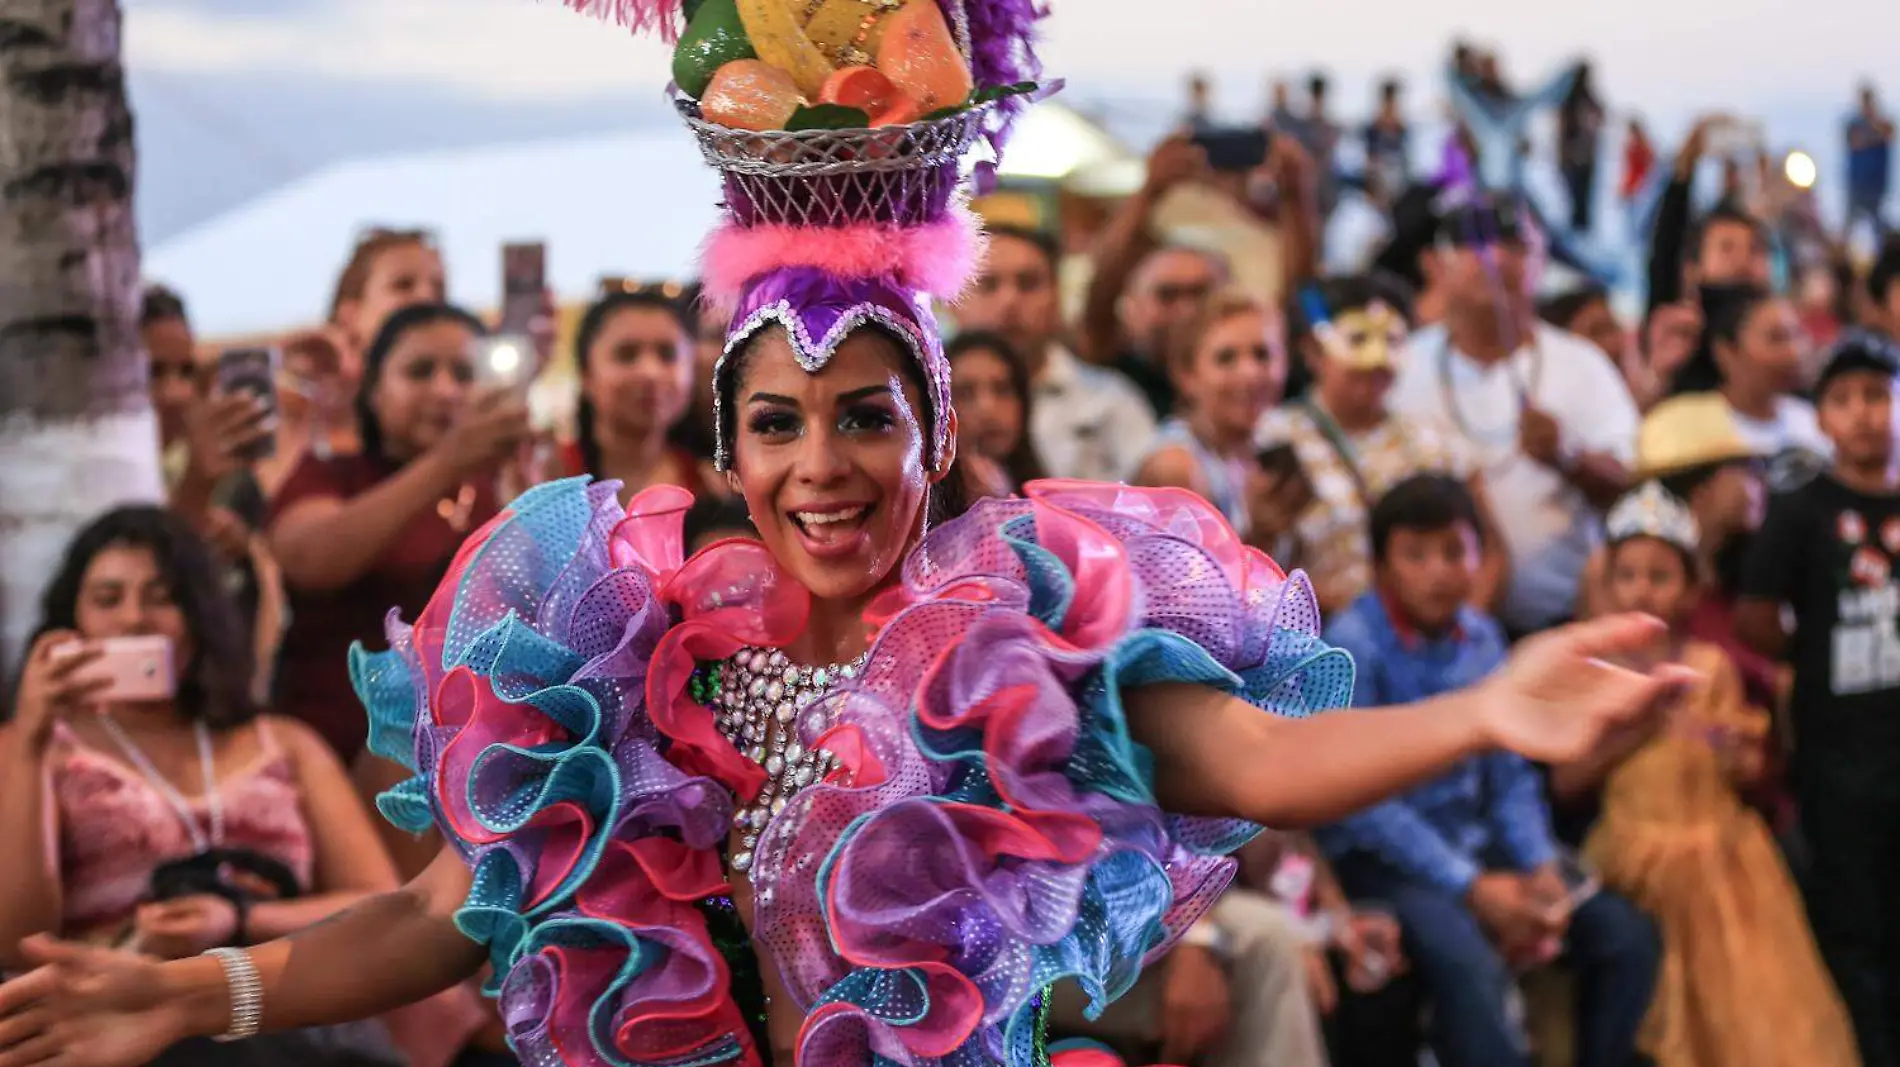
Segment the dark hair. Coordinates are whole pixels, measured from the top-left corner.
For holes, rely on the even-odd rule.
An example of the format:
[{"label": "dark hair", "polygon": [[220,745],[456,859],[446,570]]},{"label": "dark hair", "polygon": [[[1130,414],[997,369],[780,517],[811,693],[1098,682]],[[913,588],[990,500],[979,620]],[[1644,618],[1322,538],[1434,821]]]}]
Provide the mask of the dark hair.
[{"label": "dark hair", "polygon": [[[762,329],[749,336],[740,348],[730,353],[714,383],[715,392],[722,396],[725,424],[714,430],[727,441],[733,461],[732,466],[736,467],[737,416],[730,392],[735,392],[756,344],[767,331]],[[926,506],[928,523],[933,526],[960,516],[969,508],[973,498],[968,477],[960,462],[953,457],[949,470],[931,490]],[[882,337],[903,355],[900,364],[906,378],[922,397],[929,396],[929,385],[907,342],[886,327],[873,322],[859,328]],[[921,427],[926,443],[934,438],[937,418],[946,416],[948,412],[937,412],[927,402],[923,405],[925,420]]]},{"label": "dark hair", "polygon": [[1757,308],[1776,297],[1771,291],[1752,285],[1705,285],[1699,288],[1705,325],[1696,350],[1677,369],[1670,383],[1669,396],[1688,393],[1718,391],[1724,382],[1724,376],[1714,354],[1715,341],[1719,340],[1735,344],[1747,322]]},{"label": "dark hair", "polygon": [[[589,306],[579,322],[574,343],[575,370],[579,376],[585,377],[591,349],[608,322],[621,311],[636,309],[658,311],[669,315],[678,327],[689,350],[695,339],[686,308],[679,300],[651,290],[609,291]],[[575,409],[576,443],[585,473],[599,476],[603,463],[596,434],[597,413],[592,402],[582,391],[577,397]],[[692,358],[690,350],[682,353],[682,358]]]},{"label": "dark hair", "polygon": [[1884,305],[1893,286],[1900,281],[1900,236],[1893,236],[1884,241],[1881,249],[1867,277],[1867,292],[1876,305]]},{"label": "dark hair", "polygon": [[1383,274],[1355,274],[1322,278],[1292,292],[1286,300],[1284,317],[1287,345],[1290,351],[1297,353],[1300,345],[1311,333],[1315,325],[1308,309],[1308,293],[1316,296],[1330,318],[1334,318],[1346,312],[1364,308],[1376,302],[1387,304],[1409,322],[1411,315],[1411,295],[1399,280]]},{"label": "dark hair", "polygon": [[1483,533],[1473,496],[1463,482],[1444,474],[1418,474],[1399,482],[1378,499],[1370,513],[1369,524],[1373,561],[1384,563],[1393,532],[1402,529],[1426,533],[1450,529],[1464,522],[1482,539]]},{"label": "dark hair", "polygon": [[181,296],[173,290],[161,284],[148,284],[142,292],[138,324],[141,329],[163,321],[189,321],[186,304]]},{"label": "dark hair", "polygon": [[973,352],[990,352],[1005,364],[1011,386],[1017,395],[1021,407],[1023,422],[1016,446],[1002,462],[1004,471],[1018,488],[1028,483],[1045,477],[1045,472],[1035,448],[1030,431],[1033,414],[1033,391],[1027,366],[1021,354],[1001,335],[985,331],[970,331],[958,335],[946,348],[946,359],[953,367],[960,357]]},{"label": "dark hair", "polygon": [[1538,316],[1546,323],[1567,331],[1580,314],[1595,303],[1608,301],[1608,291],[1602,285],[1592,282],[1587,282],[1540,300],[1537,305]]},{"label": "dark hair", "polygon": [[1775,294],[1766,288],[1750,285],[1735,288],[1722,299],[1708,308],[1706,332],[1711,342],[1720,341],[1733,345],[1737,343],[1756,310],[1776,298]]},{"label": "dark hair", "polygon": [[1677,499],[1686,503],[1696,491],[1703,487],[1734,460],[1721,460],[1684,468],[1665,475],[1658,476],[1656,480],[1664,490]]},{"label": "dark hair", "polygon": [[484,324],[470,312],[454,305],[442,303],[425,303],[404,307],[392,313],[381,326],[366,352],[363,373],[354,404],[363,455],[386,463],[385,440],[382,428],[374,412],[372,396],[380,381],[385,363],[398,342],[410,331],[446,321],[463,325],[478,337],[486,336],[488,331]]},{"label": "dark hair", "polygon": [[1746,226],[1759,241],[1767,242],[1767,233],[1761,222],[1735,204],[1724,201],[1714,206],[1693,223],[1683,245],[1685,261],[1691,263],[1698,261],[1701,257],[1706,239],[1715,226],[1725,224]]},{"label": "dark hair", "polygon": [[180,713],[222,730],[253,719],[259,710],[249,696],[254,661],[242,618],[225,590],[213,551],[189,524],[168,510],[148,505],[121,506],[99,517],[76,534],[41,598],[41,616],[34,638],[51,631],[76,629],[78,601],[87,569],[102,552],[115,546],[149,550],[173,599],[183,613],[193,647],[192,660],[181,669],[176,704]]},{"label": "dark hair", "polygon": [[386,251],[411,245],[434,249],[434,240],[430,231],[419,228],[393,228],[373,227],[362,233],[354,244],[336,283],[330,303],[327,321],[335,322],[343,304],[363,298],[376,262]]},{"label": "dark hair", "polygon": [[1325,74],[1316,72],[1309,77],[1307,85],[1309,96],[1317,98],[1327,95],[1329,84],[1328,79]]},{"label": "dark hair", "polygon": [[1401,93],[1401,83],[1399,79],[1389,77],[1381,81],[1379,85],[1379,95],[1382,100],[1395,100]]},{"label": "dark hair", "polygon": [[1043,230],[1011,224],[986,224],[985,231],[993,240],[997,238],[1011,238],[1030,244],[1040,253],[1053,275],[1059,272],[1061,255],[1060,248],[1055,236]]},{"label": "dark hair", "polygon": [[742,531],[756,537],[756,528],[742,499],[708,494],[697,498],[684,516],[683,531],[686,543],[690,546],[709,534],[725,531]]},{"label": "dark hair", "polygon": [[1687,582],[1693,588],[1698,581],[1701,571],[1700,561],[1691,550],[1681,545],[1647,532],[1636,532],[1607,543],[1606,565],[1613,565],[1617,552],[1631,542],[1642,540],[1652,540],[1672,550],[1684,566]]}]

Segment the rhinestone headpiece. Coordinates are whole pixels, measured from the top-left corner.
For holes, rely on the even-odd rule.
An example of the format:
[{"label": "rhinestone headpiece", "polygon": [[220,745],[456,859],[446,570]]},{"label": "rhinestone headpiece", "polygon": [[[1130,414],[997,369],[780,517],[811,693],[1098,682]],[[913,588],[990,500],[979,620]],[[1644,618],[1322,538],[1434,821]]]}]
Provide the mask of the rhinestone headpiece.
[{"label": "rhinestone headpiece", "polygon": [[1636,490],[1623,495],[1609,512],[1606,521],[1606,532],[1611,544],[1639,536],[1655,538],[1691,554],[1698,550],[1699,540],[1698,524],[1687,506],[1658,482],[1649,480]]}]

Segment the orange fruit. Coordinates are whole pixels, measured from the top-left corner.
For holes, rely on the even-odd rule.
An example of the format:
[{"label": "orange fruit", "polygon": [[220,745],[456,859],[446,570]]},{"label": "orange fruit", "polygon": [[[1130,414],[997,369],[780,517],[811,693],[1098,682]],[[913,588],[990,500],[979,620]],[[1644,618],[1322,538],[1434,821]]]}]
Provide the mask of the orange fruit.
[{"label": "orange fruit", "polygon": [[964,104],[973,90],[972,75],[936,0],[912,0],[882,20],[875,67],[917,104],[920,114]]},{"label": "orange fruit", "polygon": [[874,126],[913,121],[923,113],[914,100],[877,69],[864,65],[839,68],[825,81],[818,102],[851,107],[865,112]]},{"label": "orange fruit", "polygon": [[789,74],[759,59],[745,59],[724,63],[714,74],[700,100],[701,113],[707,121],[730,128],[760,131],[782,130],[803,102],[797,86]]}]

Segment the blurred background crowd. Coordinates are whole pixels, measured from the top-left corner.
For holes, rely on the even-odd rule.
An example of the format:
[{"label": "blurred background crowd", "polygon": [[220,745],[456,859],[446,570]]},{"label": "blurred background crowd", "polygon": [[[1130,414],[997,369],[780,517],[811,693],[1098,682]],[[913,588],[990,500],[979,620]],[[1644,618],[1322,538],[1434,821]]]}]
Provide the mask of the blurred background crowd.
[{"label": "blurred background crowd", "polygon": [[[1420,701],[1481,679],[1522,636],[1604,610],[1648,610],[1670,622],[1675,653],[1706,676],[1661,734],[1635,737],[1601,765],[1545,768],[1493,756],[1342,824],[1259,839],[1210,917],[1105,1016],[1086,1018],[1081,995],[1055,1005],[1056,1026],[1150,1062],[1226,1066],[1900,1064],[1900,585],[1900,490],[1891,395],[1900,366],[1900,242],[1888,238],[1894,124],[1877,90],[1844,73],[1835,149],[1794,148],[1745,115],[1711,114],[1678,129],[1652,129],[1582,62],[1530,85],[1484,44],[1453,42],[1440,79],[1376,83],[1373,111],[1347,113],[1326,73],[1270,79],[1261,113],[1224,105],[1212,78],[1190,76],[1166,134],[1135,146],[1053,101],[1026,123],[1017,151],[1041,159],[974,204],[991,237],[974,290],[945,310],[969,490],[1002,496],[1041,476],[1120,480],[1201,494],[1286,568],[1305,571],[1334,639],[1359,660],[1359,703]],[[228,293],[152,279],[139,316],[167,500],[99,515],[69,545],[18,664],[0,757],[0,843],[23,862],[0,865],[0,970],[22,936],[44,931],[166,956],[284,935],[420,871],[436,849],[374,818],[375,795],[401,776],[368,754],[347,653],[353,641],[379,647],[389,609],[415,617],[464,538],[528,485],[572,474],[693,490],[692,538],[745,536],[747,517],[711,464],[709,372],[726,327],[698,304],[692,277],[627,276],[605,261],[592,298],[574,301],[549,276],[565,247],[526,231],[502,254],[497,306],[465,307],[435,217],[359,219],[344,257],[279,273],[253,265]],[[258,1062],[511,1063],[494,1018],[467,989],[349,1032],[300,1036]],[[61,644],[153,634],[188,652],[175,696],[81,716]],[[255,285],[319,316],[201,329],[196,308],[238,304]],[[323,291],[287,291],[282,278],[321,268]],[[626,212],[665,214],[660,197],[634,197]]]}]

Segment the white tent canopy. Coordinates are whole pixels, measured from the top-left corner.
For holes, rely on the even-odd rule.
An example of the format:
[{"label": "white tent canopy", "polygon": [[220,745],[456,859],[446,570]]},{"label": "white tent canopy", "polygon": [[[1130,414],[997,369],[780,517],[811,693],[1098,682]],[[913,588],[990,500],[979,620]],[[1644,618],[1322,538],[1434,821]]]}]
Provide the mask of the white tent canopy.
[{"label": "white tent canopy", "polygon": [[[629,133],[365,160],[332,167],[267,195],[161,245],[146,257],[146,275],[176,288],[189,300],[197,329],[207,336],[276,331],[320,320],[351,242],[367,225],[422,226],[438,235],[454,300],[474,307],[492,306],[499,299],[499,245],[514,240],[546,240],[551,286],[562,299],[587,299],[603,274],[656,279],[690,276],[700,242],[718,219],[719,186],[684,127],[669,126]],[[1018,127],[1003,174],[1073,181],[1090,186],[1139,184],[1141,162],[1096,124],[1057,102],[1033,107]]]},{"label": "white tent canopy", "polygon": [[545,240],[549,247],[549,285],[564,299],[592,295],[601,274],[662,278],[685,276],[695,261],[698,244],[717,219],[718,185],[683,128],[361,161],[337,166],[269,194],[174,239],[147,255],[145,273],[178,289],[189,300],[198,331],[209,336],[277,330],[320,320],[352,241],[369,225],[422,226],[438,235],[454,300],[473,306],[493,306],[500,293],[500,245],[511,240]]}]

